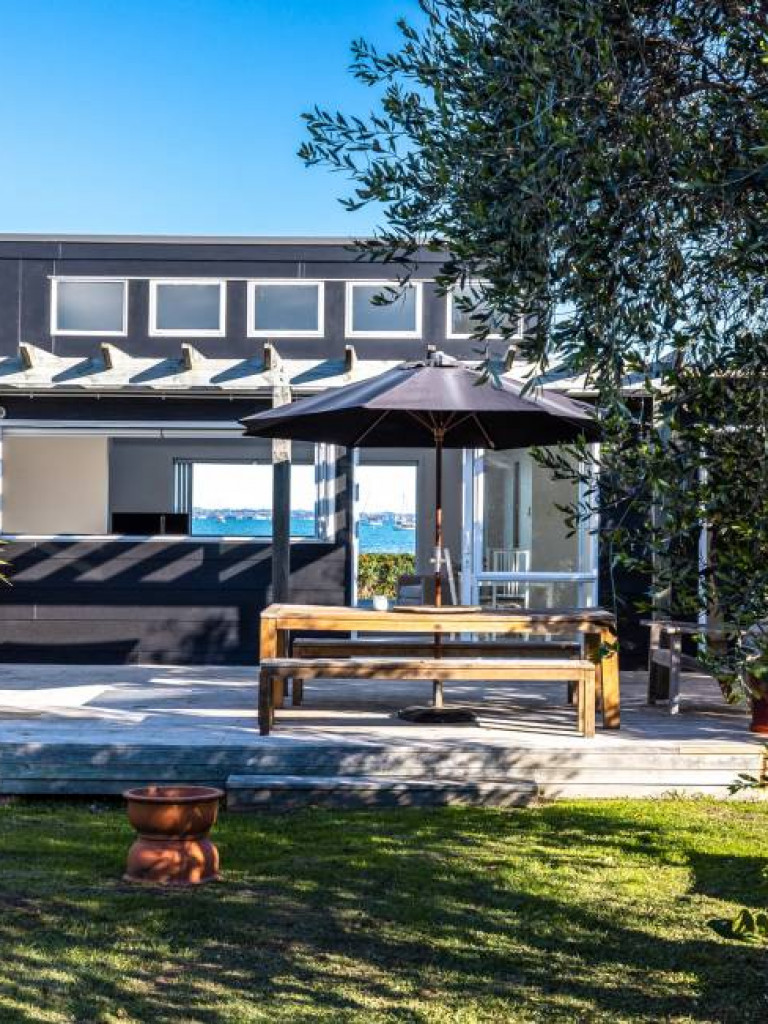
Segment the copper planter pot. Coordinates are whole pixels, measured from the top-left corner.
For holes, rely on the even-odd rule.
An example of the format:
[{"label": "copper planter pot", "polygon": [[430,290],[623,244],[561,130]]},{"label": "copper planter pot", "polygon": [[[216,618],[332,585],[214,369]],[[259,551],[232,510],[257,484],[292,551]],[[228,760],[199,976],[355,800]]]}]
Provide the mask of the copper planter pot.
[{"label": "copper planter pot", "polygon": [[219,878],[219,853],[207,835],[217,819],[219,801],[225,795],[219,788],[203,786],[153,786],[128,790],[124,793],[129,821],[139,835],[129,850],[124,881],[171,885],[197,885]]},{"label": "copper planter pot", "polygon": [[751,719],[750,730],[755,733],[768,735],[768,691],[760,691],[760,696],[753,694],[751,704]]}]

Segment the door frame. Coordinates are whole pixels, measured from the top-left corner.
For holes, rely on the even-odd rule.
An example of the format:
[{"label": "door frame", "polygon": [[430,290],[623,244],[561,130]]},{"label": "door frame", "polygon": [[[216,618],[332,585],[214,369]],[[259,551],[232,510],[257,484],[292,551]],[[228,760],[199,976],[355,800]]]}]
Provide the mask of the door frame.
[{"label": "door frame", "polygon": [[[353,489],[350,532],[352,573],[351,586],[351,605],[358,606],[358,586],[360,547],[360,476],[358,471],[360,467],[395,467],[400,466],[413,467],[415,471],[414,490],[414,512],[415,516],[414,553],[417,570],[419,561],[419,546],[423,525],[420,520],[421,503],[420,498],[421,475],[423,461],[421,453],[408,449],[383,449],[386,453],[393,452],[403,453],[398,457],[382,457],[379,463],[375,458],[371,461],[360,461],[360,448],[349,449],[353,466]],[[381,450],[371,449],[377,453]]]}]

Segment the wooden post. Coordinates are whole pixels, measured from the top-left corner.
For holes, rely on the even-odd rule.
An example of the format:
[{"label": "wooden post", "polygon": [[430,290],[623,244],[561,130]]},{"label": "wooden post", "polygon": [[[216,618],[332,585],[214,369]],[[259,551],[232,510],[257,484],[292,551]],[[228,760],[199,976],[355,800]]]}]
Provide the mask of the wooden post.
[{"label": "wooden post", "polygon": [[0,426],[0,533],[3,533],[3,518],[5,499],[4,460],[4,447],[3,442],[4,440],[2,428]]},{"label": "wooden post", "polygon": [[[438,429],[435,433],[435,548],[434,552],[435,564],[435,593],[434,602],[437,607],[442,606],[442,565],[444,541],[443,533],[442,502],[443,498],[442,487],[443,459],[443,431]],[[442,679],[433,679],[433,707],[441,709],[444,705],[444,691]],[[434,658],[439,659],[442,655],[442,638],[439,633],[435,633],[434,640]]]},{"label": "wooden post", "polygon": [[[290,519],[291,511],[290,488],[291,458],[291,442],[283,439],[273,439],[272,445],[273,480],[272,535],[272,601],[276,603],[285,603],[290,601]],[[273,388],[273,407],[290,403],[291,395],[289,386],[280,379]]]},{"label": "wooden post", "polygon": [[334,500],[334,519],[333,538],[334,544],[342,546],[345,552],[345,604],[351,605],[355,597],[354,589],[355,555],[355,539],[353,535],[355,488],[354,452],[348,448],[338,448],[335,463]]}]

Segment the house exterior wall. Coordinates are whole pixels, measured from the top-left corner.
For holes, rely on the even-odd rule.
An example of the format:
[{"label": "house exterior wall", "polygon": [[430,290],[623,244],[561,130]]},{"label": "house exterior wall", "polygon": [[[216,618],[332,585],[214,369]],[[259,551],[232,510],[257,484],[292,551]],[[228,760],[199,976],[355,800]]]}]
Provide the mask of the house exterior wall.
[{"label": "house exterior wall", "polygon": [[[353,344],[358,361],[419,359],[429,343],[461,359],[477,356],[472,341],[448,337],[448,304],[431,283],[442,257],[423,252],[415,279],[424,283],[420,338],[348,338],[345,328],[345,282],[386,279],[386,268],[357,261],[346,240],[55,238],[0,236],[0,360],[17,359],[22,343],[99,368],[104,339],[133,357],[178,361],[184,339],[209,358],[252,360],[263,352],[265,338],[247,337],[247,282],[253,279],[325,281],[323,337],[269,339],[282,359],[343,361],[346,345]],[[13,588],[0,588],[0,653],[8,660],[122,660],[253,663],[257,658],[258,613],[271,598],[271,543],[192,538],[127,541],[94,537],[88,540],[11,541],[1,553],[12,565]],[[175,428],[187,423],[236,424],[238,420],[269,401],[220,388],[216,394],[159,394],[148,388],[116,393],[79,393],[65,381],[45,393],[4,387],[0,374],[0,424],[26,425],[43,434],[47,423],[71,425],[153,424]],[[108,482],[89,492],[93,483],[68,489],[93,502],[94,518],[85,532],[105,533],[107,510],[157,511],[156,500],[171,501],[172,459],[206,447],[204,443],[155,440],[118,445]],[[51,279],[60,276],[128,278],[128,328],[126,337],[60,336],[51,332]],[[291,547],[291,599],[332,604],[348,602],[351,588],[350,489],[342,458],[338,468],[337,521],[332,542],[294,542]],[[226,329],[223,337],[152,337],[148,328],[151,279],[198,278],[227,281]],[[27,463],[56,517],[36,523],[40,533],[66,530],[59,499],[67,487],[57,474],[65,471],[71,481],[76,462],[91,466],[106,450],[107,438],[76,438],[89,457],[56,460],[54,437],[34,437],[44,464]],[[445,536],[457,569],[460,563],[462,521],[460,452],[445,453]],[[420,465],[418,502],[422,513],[417,555],[420,571],[430,571],[435,462],[432,453],[413,453]],[[4,494],[5,533],[20,526],[13,503],[25,495]],[[5,433],[6,458],[13,459],[16,438]],[[143,444],[147,458],[139,474],[136,459]],[[246,440],[232,438],[233,451],[242,452]],[[147,506],[150,484],[154,492],[153,507]]]}]

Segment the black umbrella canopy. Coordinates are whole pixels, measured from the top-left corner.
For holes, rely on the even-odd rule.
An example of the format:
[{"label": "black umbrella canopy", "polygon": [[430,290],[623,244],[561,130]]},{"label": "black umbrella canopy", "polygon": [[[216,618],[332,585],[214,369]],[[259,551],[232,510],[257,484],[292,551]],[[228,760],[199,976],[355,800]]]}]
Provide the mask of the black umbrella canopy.
[{"label": "black umbrella canopy", "polygon": [[570,443],[582,437],[589,441],[598,440],[600,432],[592,407],[540,389],[523,394],[524,384],[501,379],[500,386],[480,385],[481,372],[437,352],[422,362],[405,363],[369,380],[326,391],[322,394],[247,417],[241,421],[250,436],[332,443],[347,447],[435,448],[435,603],[440,604],[443,549],[442,504],[442,455],[443,447],[505,449]]},{"label": "black umbrella canopy", "polygon": [[369,380],[326,391],[320,395],[243,418],[246,435],[332,443],[348,447],[433,447],[439,439],[443,447],[504,449],[570,443],[582,437],[591,442],[599,439],[600,430],[592,408],[585,404],[539,388],[523,394],[523,384],[502,379],[500,388],[491,384],[477,385],[481,372],[438,353],[425,362],[405,363]]}]

